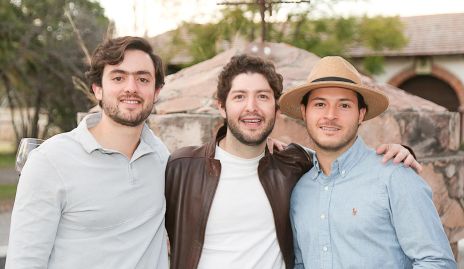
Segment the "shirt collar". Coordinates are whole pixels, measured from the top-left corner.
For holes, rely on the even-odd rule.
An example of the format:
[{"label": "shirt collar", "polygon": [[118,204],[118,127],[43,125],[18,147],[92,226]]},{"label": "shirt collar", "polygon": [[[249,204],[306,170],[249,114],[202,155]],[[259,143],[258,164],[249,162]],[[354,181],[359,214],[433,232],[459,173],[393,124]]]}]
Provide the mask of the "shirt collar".
[{"label": "shirt collar", "polygon": [[90,132],[89,128],[96,126],[101,119],[101,112],[97,113],[93,113],[85,116],[81,121],[78,126],[74,131],[76,140],[80,143],[87,153],[91,153],[93,151],[98,149],[102,149],[101,145],[99,144]]},{"label": "shirt collar", "polygon": [[[358,136],[352,146],[335,160],[332,164],[331,171],[331,175],[339,174],[343,177],[347,175],[352,168],[356,165],[366,152],[367,148],[368,149],[362,138]],[[322,173],[318,162],[317,161],[317,154],[312,150],[313,164],[315,169],[314,174],[311,178],[316,180],[318,174]]]},{"label": "shirt collar", "polygon": [[[76,136],[77,141],[80,143],[87,153],[91,154],[90,153],[96,150],[101,150],[107,152],[115,152],[104,148],[98,143],[94,137],[90,132],[89,129],[97,125],[100,121],[102,116],[101,112],[97,112],[85,116],[74,131]],[[157,147],[157,142],[152,132],[145,123],[142,130],[140,142],[134,154],[133,159],[135,159],[139,156],[152,152],[155,152]]]},{"label": "shirt collar", "polygon": [[318,160],[317,159],[317,155],[315,151],[311,149],[307,149],[307,150],[311,156],[311,159],[313,164],[313,168],[314,168],[319,172],[321,171]]},{"label": "shirt collar", "polygon": [[352,146],[335,160],[332,165],[332,171],[334,172],[338,171],[341,176],[345,176],[360,160],[365,153],[367,148],[362,138],[358,136]]}]

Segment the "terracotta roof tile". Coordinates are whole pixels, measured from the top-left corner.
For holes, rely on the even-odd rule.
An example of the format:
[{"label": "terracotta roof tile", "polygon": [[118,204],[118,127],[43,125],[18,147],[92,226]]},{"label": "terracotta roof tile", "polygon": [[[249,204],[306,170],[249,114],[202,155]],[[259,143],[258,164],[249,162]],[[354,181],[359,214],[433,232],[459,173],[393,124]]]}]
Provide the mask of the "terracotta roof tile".
[{"label": "terracotta roof tile", "polygon": [[354,57],[361,57],[373,55],[394,56],[434,55],[443,55],[464,54],[464,13],[455,13],[453,14],[441,14],[418,16],[400,18],[404,24],[404,33],[409,41],[407,45],[401,49],[397,50],[386,50],[379,53],[374,53],[370,50],[364,47],[354,47],[348,50],[347,55]]}]

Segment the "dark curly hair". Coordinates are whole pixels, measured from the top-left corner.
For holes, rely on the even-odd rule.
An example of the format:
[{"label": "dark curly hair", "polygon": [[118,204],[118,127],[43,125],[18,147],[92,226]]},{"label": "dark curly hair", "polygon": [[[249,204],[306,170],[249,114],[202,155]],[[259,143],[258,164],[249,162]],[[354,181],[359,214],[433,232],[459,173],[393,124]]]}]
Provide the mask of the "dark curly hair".
[{"label": "dark curly hair", "polygon": [[102,87],[102,78],[104,67],[107,65],[115,65],[121,63],[124,59],[124,54],[126,50],[141,50],[149,55],[153,62],[155,73],[155,88],[160,90],[164,85],[164,69],[162,61],[158,55],[154,54],[151,46],[145,38],[138,37],[127,36],[118,38],[109,39],[101,43],[94,51],[92,56],[90,69],[85,73],[90,85],[95,84]]},{"label": "dark curly hair", "polygon": [[216,96],[220,104],[224,106],[228,95],[231,89],[233,79],[238,75],[245,73],[257,73],[262,75],[265,77],[273,91],[276,102],[276,110],[277,108],[277,101],[281,96],[283,88],[283,76],[276,72],[275,67],[272,63],[259,57],[243,54],[232,57],[227,65],[223,69],[219,75]]}]

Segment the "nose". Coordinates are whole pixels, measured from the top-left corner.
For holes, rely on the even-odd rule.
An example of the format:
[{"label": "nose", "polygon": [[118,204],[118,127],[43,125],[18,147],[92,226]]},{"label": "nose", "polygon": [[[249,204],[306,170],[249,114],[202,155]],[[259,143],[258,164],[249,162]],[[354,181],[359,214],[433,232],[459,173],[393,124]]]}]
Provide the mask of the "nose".
[{"label": "nose", "polygon": [[137,81],[135,76],[131,75],[129,75],[127,79],[127,82],[125,91],[128,92],[136,92],[137,88]]},{"label": "nose", "polygon": [[333,119],[337,117],[337,107],[332,105],[333,106],[328,106],[326,110],[325,117],[328,119]]},{"label": "nose", "polygon": [[256,98],[252,97],[251,97],[247,99],[246,106],[246,110],[251,112],[256,111],[257,108],[256,103]]}]

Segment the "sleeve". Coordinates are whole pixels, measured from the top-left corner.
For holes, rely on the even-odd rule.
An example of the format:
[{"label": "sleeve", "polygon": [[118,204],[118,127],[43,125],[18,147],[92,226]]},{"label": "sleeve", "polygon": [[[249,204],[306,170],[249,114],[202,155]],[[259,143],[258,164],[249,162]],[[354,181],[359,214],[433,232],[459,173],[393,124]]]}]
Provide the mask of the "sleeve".
[{"label": "sleeve", "polygon": [[295,262],[294,269],[304,269],[304,263],[303,263],[301,250],[298,243],[297,236],[297,231],[295,228],[293,216],[293,214],[291,211],[290,216],[291,224],[293,235],[294,252],[295,256]]},{"label": "sleeve", "polygon": [[409,168],[398,166],[392,174],[387,184],[390,200],[392,220],[400,245],[407,256],[412,260],[413,268],[456,268],[456,263],[454,260],[450,245],[435,207],[432,200],[432,193],[430,188],[424,180]]},{"label": "sleeve", "polygon": [[173,168],[171,157],[170,157],[167,163],[165,174],[165,188],[166,210],[166,214],[165,218],[166,224],[166,229],[168,236],[168,241],[172,242],[174,234],[175,212],[174,210],[177,206],[177,194],[176,190],[173,186],[174,182],[177,177],[176,173],[180,171],[174,167]]},{"label": "sleeve", "polygon": [[44,154],[36,150],[31,152],[29,158],[22,171],[18,185],[11,221],[8,251],[7,253],[6,268],[13,268],[17,269],[26,268],[47,268],[49,259],[54,243],[64,201],[64,191],[56,170],[47,159]]}]

